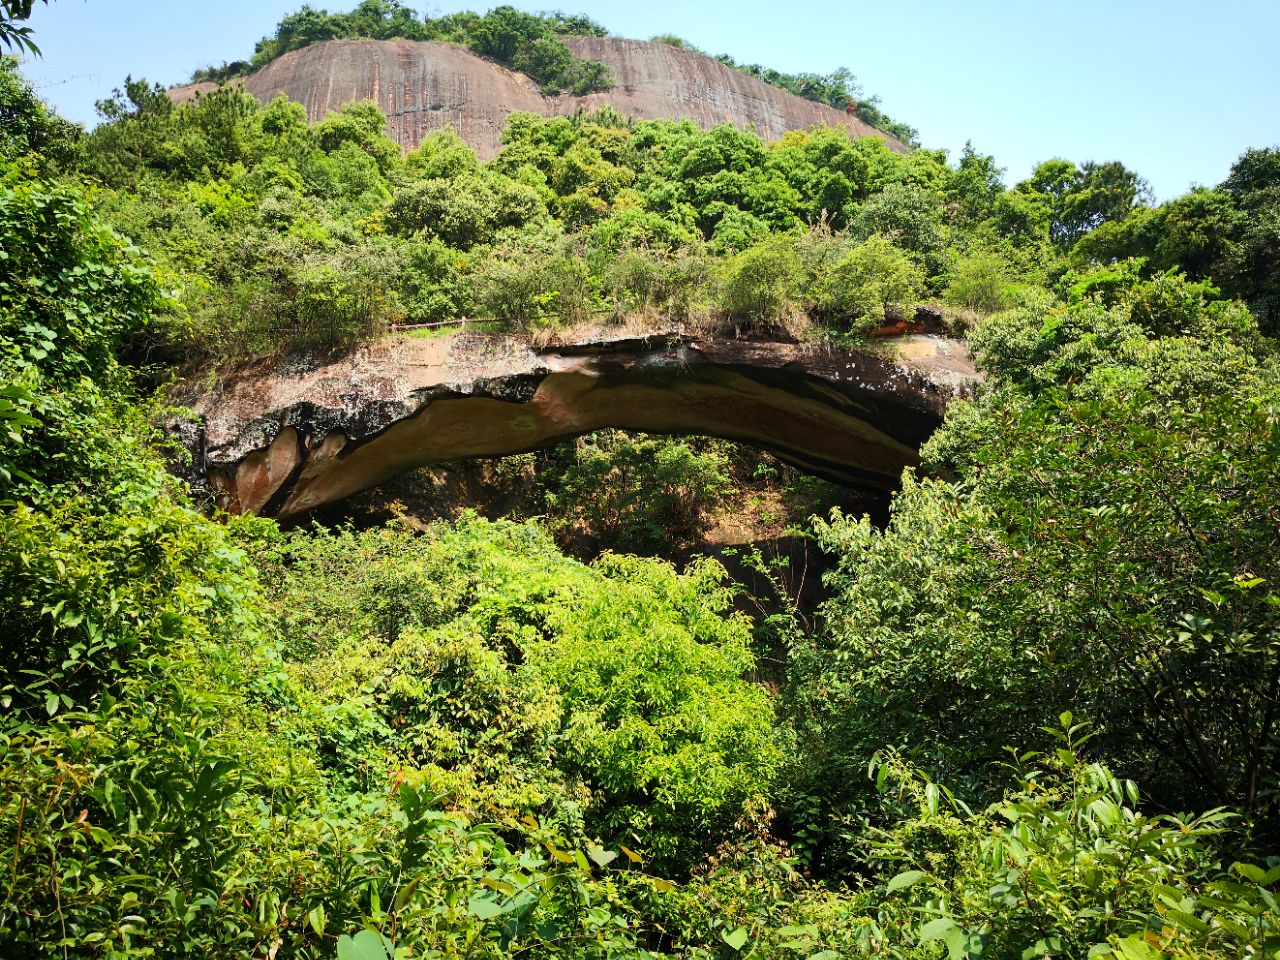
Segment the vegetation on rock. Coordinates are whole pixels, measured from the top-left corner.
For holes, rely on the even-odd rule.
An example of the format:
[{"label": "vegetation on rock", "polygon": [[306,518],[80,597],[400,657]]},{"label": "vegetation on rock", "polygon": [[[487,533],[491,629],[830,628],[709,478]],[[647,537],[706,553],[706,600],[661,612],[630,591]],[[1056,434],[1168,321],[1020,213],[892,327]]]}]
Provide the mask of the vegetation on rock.
[{"label": "vegetation on rock", "polygon": [[[432,18],[422,16],[399,0],[363,0],[349,13],[333,13],[307,5],[282,19],[273,35],[259,39],[252,57],[195,70],[191,82],[223,82],[250,74],[287,52],[334,39],[352,39],[440,41],[458,43],[529,76],[549,95],[565,91],[580,95],[611,88],[612,82],[604,65],[574,56],[563,41],[567,37],[608,37],[607,29],[584,15],[569,15],[559,12],[530,14],[505,4],[482,14],[462,12]],[[810,73],[790,74],[753,64],[740,64],[726,53],[714,57],[725,65],[803,98],[820,102],[841,110],[851,110],[859,119],[914,147],[918,133],[912,126],[892,120],[880,110],[878,97],[864,98],[853,74],[845,67],[824,75]],[[652,40],[699,53],[706,54],[674,35],[659,35]]]},{"label": "vegetation on rock", "polygon": [[610,88],[611,81],[603,64],[573,56],[562,38],[577,36],[606,36],[605,29],[586,17],[560,14],[528,14],[505,4],[482,15],[464,12],[426,19],[398,0],[364,0],[350,13],[333,13],[307,5],[281,19],[274,34],[257,42],[252,58],[197,70],[192,81],[226,81],[253,72],[287,52],[334,39],[432,40],[458,43],[525,74],[537,81],[547,95],[567,90],[577,95]]},{"label": "vegetation on rock", "polygon": [[[1011,960],[1273,960],[1280,955],[1280,543],[1280,370],[1275,349],[1280,150],[1248,150],[1221,184],[1152,208],[1139,177],[1118,164],[1050,162],[1010,189],[989,156],[904,155],[831,129],[792,134],[773,146],[740,131],[597,115],[557,120],[512,116],[503,153],[488,165],[446,133],[403,158],[371,104],[355,104],[316,125],[283,99],[263,107],[230,87],[177,109],[141,80],[102,105],[107,122],[86,136],[48,112],[5,60],[0,80],[0,670],[0,954],[25,957],[580,958]],[[536,469],[548,517],[281,529],[271,520],[206,515],[166,468],[154,385],[196,361],[355,345],[399,323],[476,315],[530,331],[592,317],[701,322],[799,336],[854,337],[935,297],[964,325],[987,380],[978,396],[956,405],[893,501],[887,526],[835,512],[811,527],[831,564],[819,617],[733,583],[715,560],[671,563],[719,504],[734,469],[725,445],[603,434],[519,462]],[[586,563],[556,546],[584,530],[596,538]],[[745,549],[768,586],[779,572]]]}]

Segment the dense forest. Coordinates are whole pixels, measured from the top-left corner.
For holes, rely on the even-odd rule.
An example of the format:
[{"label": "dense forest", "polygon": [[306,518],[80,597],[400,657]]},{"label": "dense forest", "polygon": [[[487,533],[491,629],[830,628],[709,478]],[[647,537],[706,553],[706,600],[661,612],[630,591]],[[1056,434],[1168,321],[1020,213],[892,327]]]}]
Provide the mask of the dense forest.
[{"label": "dense forest", "polygon": [[[750,132],[596,112],[558,120],[513,113],[492,163],[446,130],[403,154],[373,103],[354,103],[316,123],[285,98],[264,105],[230,85],[176,107],[158,86],[132,79],[98,106],[103,120],[91,133],[55,115],[5,57],[0,66],[0,957],[585,958],[1264,960],[1280,954],[1280,357],[1280,148],[1247,149],[1220,182],[1156,206],[1141,176],[1118,162],[1049,161],[1012,186],[990,155],[890,151],[882,141],[819,128],[766,143]],[[381,337],[448,335],[452,323],[540,340],[606,327],[774,338],[869,351],[868,333],[925,311],[967,342],[986,378],[976,396],[955,402],[882,516],[841,491],[725,441],[606,433],[483,466],[490,499],[430,520],[395,499],[430,498],[429,477],[410,477],[326,526],[220,514],[171,473],[170,384],[212,378],[237,363],[352,349]],[[738,579],[698,545],[716,515],[751,501],[825,558],[822,599],[808,606],[787,589],[786,561],[742,545]],[[330,36],[432,36],[475,45],[496,11],[423,23],[392,3],[364,3],[351,15],[294,14],[257,57]],[[535,19],[538,51],[597,25],[560,15]],[[3,3],[0,42],[26,44],[24,4]],[[399,24],[387,35],[358,24],[371,9]],[[519,491],[518,507],[496,510],[493,491]]]}]

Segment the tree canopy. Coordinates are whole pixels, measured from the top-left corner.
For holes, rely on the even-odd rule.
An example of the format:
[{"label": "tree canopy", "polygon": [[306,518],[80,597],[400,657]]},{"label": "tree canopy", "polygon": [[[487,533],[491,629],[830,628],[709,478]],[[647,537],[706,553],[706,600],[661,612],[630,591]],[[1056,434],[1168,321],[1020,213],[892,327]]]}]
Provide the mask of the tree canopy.
[{"label": "tree canopy", "polygon": [[[409,957],[998,960],[1274,960],[1280,950],[1280,485],[1280,369],[1275,342],[1280,150],[1247,150],[1220,183],[1154,207],[1141,178],[1118,162],[1049,161],[1016,185],[977,150],[891,152],[882,141],[819,127],[767,143],[748,131],[596,114],[508,117],[502,153],[485,164],[449,129],[404,155],[374,103],[352,103],[317,123],[283,97],[264,105],[230,85],[177,107],[153,84],[131,77],[99,106],[104,123],[87,135],[47,109],[6,58],[0,65],[0,878],[0,954],[25,957],[391,960]],[[430,520],[389,490],[371,491],[381,513],[285,529],[269,519],[219,514],[171,470],[186,421],[163,386],[181,378],[191,390],[244,364],[304,363],[480,315],[465,334],[531,345],[571,328],[632,336],[675,330],[889,352],[875,333],[930,322],[968,343],[985,381],[957,401],[883,510],[825,488],[724,441],[606,433],[478,468],[481,489],[439,492],[410,477],[400,491],[441,507]],[[593,24],[508,10],[455,22],[498,54],[560,62],[553,39]],[[701,538],[730,509],[777,515],[747,543]],[[411,20],[396,3],[363,3],[364,30]],[[326,20],[304,8],[287,35],[324,35]]]}]

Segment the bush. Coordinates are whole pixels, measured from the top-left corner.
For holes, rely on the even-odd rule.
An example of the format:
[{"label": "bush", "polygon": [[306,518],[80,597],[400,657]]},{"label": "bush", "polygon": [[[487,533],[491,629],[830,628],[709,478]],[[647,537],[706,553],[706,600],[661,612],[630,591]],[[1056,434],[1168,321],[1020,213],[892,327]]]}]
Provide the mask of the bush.
[{"label": "bush", "polygon": [[938,273],[943,263],[941,257],[946,241],[942,220],[942,209],[936,196],[923,186],[909,183],[891,183],[867,199],[851,219],[850,229],[854,236],[866,241],[879,235],[892,242],[895,247],[913,254],[916,261],[927,267],[930,274]]},{"label": "bush", "polygon": [[1014,304],[1011,287],[1012,281],[1007,265],[999,254],[989,251],[979,251],[958,260],[948,273],[947,284],[943,291],[942,298],[947,304],[985,315],[1009,308]]},{"label": "bush", "polygon": [[880,834],[874,854],[894,875],[874,891],[882,910],[876,932],[886,943],[910,949],[913,944],[944,943],[950,955],[1015,960],[1039,956],[1101,957],[1110,960],[1141,958],[1230,958],[1249,955],[1254,946],[1274,942],[1280,923],[1266,887],[1280,881],[1280,873],[1237,862],[1231,874],[1220,869],[1212,840],[1232,818],[1219,810],[1199,816],[1148,815],[1141,812],[1135,784],[1117,778],[1104,766],[1082,760],[1079,749],[1087,738],[1065,713],[1059,748],[1051,754],[1022,754],[1017,765],[1017,785],[1009,794],[981,813],[972,813],[943,788],[893,757],[877,761],[882,788],[899,791],[918,811]]},{"label": "bush", "polygon": [[342,246],[331,252],[310,249],[286,236],[270,245],[262,263],[247,265],[243,273],[228,285],[194,292],[191,338],[194,346],[217,358],[239,358],[296,351],[345,349],[382,335],[399,314],[393,291],[388,285],[401,271],[400,251],[376,242]]},{"label": "bush", "polygon": [[618,431],[604,431],[577,441],[570,463],[546,478],[548,507],[557,515],[555,526],[565,535],[587,539],[627,552],[660,553],[690,542],[705,528],[709,515],[720,503],[728,483],[728,459],[713,447],[699,450],[686,441],[660,437],[631,436]]},{"label": "bush", "polygon": [[256,547],[288,639],[285,656],[298,659],[293,671],[329,709],[353,703],[377,715],[348,728],[370,730],[370,739],[339,740],[330,724],[318,728],[335,747],[334,767],[349,777],[377,744],[416,767],[425,782],[477,814],[490,806],[517,807],[570,831],[577,829],[636,847],[676,869],[722,838],[749,800],[766,795],[780,758],[771,738],[770,708],[761,690],[740,678],[751,669],[748,622],[728,612],[731,596],[715,563],[698,564],[678,575],[668,563],[606,556],[591,568],[564,558],[536,527],[465,519],[456,525],[438,524],[419,537],[388,529],[359,534],[296,534],[283,543],[261,542]]},{"label": "bush", "polygon": [[566,17],[562,14],[528,14],[509,6],[499,6],[480,16],[461,14],[443,18],[432,25],[436,33],[465,43],[476,51],[525,72],[542,86],[544,93],[549,95],[568,89],[577,94],[608,89],[611,84],[607,70],[602,63],[575,58],[560,37],[564,35],[605,36],[603,28],[584,17]]},{"label": "bush", "polygon": [[471,280],[465,271],[469,264],[467,257],[436,239],[416,239],[406,244],[404,251],[404,267],[399,276],[397,292],[406,320],[411,323],[441,322],[470,315],[474,309]]},{"label": "bush", "polygon": [[[1276,645],[1251,639],[1274,635],[1274,532],[1266,520],[1280,500],[1268,463],[1279,443],[1275,374],[1226,342],[1146,338],[1132,331],[1109,349],[1097,326],[1069,329],[1068,320],[1111,316],[1101,307],[1085,305],[1048,318],[1026,316],[1024,335],[1001,342],[1001,377],[1017,378],[972,407],[957,406],[941,434],[924,451],[925,462],[956,475],[959,485],[907,479],[886,532],[838,518],[818,533],[837,556],[827,638],[796,651],[793,674],[816,760],[810,772],[855,808],[860,801],[836,785],[884,744],[909,743],[929,770],[971,790],[990,790],[987,766],[1004,746],[1049,721],[1048,711],[1067,708],[1098,725],[1093,747],[1117,771],[1142,782],[1168,808],[1240,807],[1265,831],[1274,829],[1276,732],[1262,718],[1266,679],[1277,671]],[[1116,698],[1116,677],[1137,696]],[[987,321],[1012,326],[1017,311]],[[1014,359],[1033,364],[1028,377]]]},{"label": "bush", "polygon": [[697,251],[674,255],[642,248],[625,248],[614,254],[603,254],[604,267],[599,268],[604,286],[612,303],[615,317],[619,319],[639,317],[656,319],[660,317],[674,321],[686,321],[693,317],[705,292],[707,277],[707,262]]},{"label": "bush", "polygon": [[34,156],[46,161],[65,163],[72,158],[75,146],[83,133],[82,129],[49,110],[22,79],[18,69],[18,58],[0,54],[0,160],[12,160],[25,156]]},{"label": "bush", "polygon": [[632,557],[606,555],[594,566],[598,586],[580,591],[572,604],[562,604],[549,610],[547,624],[556,633],[557,643],[532,650],[533,669],[557,687],[565,705],[566,760],[581,767],[598,799],[592,810],[594,823],[616,842],[635,842],[664,869],[686,869],[725,836],[748,802],[767,796],[781,758],[771,730],[772,709],[763,690],[741,679],[752,666],[749,622],[737,615],[728,615],[732,593],[722,585],[725,571],[711,560],[692,565],[680,576],[669,564]]},{"label": "bush", "polygon": [[546,217],[546,210],[536,192],[530,188],[505,178],[465,176],[451,179],[430,179],[414,182],[396,193],[387,212],[387,224],[390,229],[405,235],[421,233],[438,239],[450,247],[467,250],[477,245],[493,242],[499,231],[508,228],[523,228]]},{"label": "bush", "polygon": [[882,237],[874,236],[853,249],[818,280],[815,293],[816,309],[827,321],[848,329],[859,330],[874,327],[889,319],[910,319],[914,314],[914,306],[924,294],[924,272],[907,254]]},{"label": "bush", "polygon": [[517,246],[494,251],[474,271],[474,287],[477,306],[484,316],[528,330],[562,327],[590,321],[594,317],[598,302],[591,274],[585,261],[570,250],[551,252]]},{"label": "bush", "polygon": [[717,302],[726,319],[735,325],[750,328],[794,327],[800,315],[799,286],[802,275],[802,265],[790,237],[782,236],[768,239],[726,259],[719,264],[716,282]]}]

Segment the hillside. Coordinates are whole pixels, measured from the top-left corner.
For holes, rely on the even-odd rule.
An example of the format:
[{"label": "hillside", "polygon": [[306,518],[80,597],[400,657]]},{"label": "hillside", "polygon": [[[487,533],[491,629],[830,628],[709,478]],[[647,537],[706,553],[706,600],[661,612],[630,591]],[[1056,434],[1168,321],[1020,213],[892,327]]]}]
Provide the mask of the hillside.
[{"label": "hillside", "polygon": [[[87,131],[47,109],[12,57],[0,56],[0,884],[0,960],[1280,960],[1280,148],[1246,150],[1220,181],[1157,206],[1143,177],[1119,161],[1049,159],[1015,183],[993,155],[898,146],[846,124],[777,133],[824,112],[676,48],[609,40],[589,18],[510,7],[424,18],[398,0],[362,0],[348,11],[301,6],[241,58],[192,75],[232,82],[180,104],[133,71]],[[92,29],[79,4],[48,1],[71,25],[72,54],[123,35],[112,56],[143,58],[158,21],[111,8],[128,32]],[[724,65],[842,112],[860,89],[849,70],[793,74]],[[956,38],[908,26],[891,39],[959,77]],[[2,0],[0,42],[20,43],[33,0]],[[1001,51],[1039,50],[1055,21],[1031,18]],[[1192,83],[1208,81],[1194,49],[1178,51]],[[1112,75],[1122,105],[1134,60]],[[626,120],[650,108],[694,119]],[[1031,82],[1007,57],[1005,87]],[[780,16],[746,25],[768,40]]]},{"label": "hillside", "polygon": [[[802,98],[737,71],[709,57],[662,43],[598,37],[567,38],[566,43],[575,56],[604,63],[615,81],[612,90],[580,96],[566,93],[547,98],[530,78],[450,42],[392,40],[335,40],[288,52],[237,83],[265,103],[281,93],[305,106],[312,122],[352,101],[374,99],[388,116],[388,135],[407,149],[415,148],[428,133],[452,125],[483,161],[495,157],[506,116],[513,111],[526,111],[547,116],[566,116],[608,105],[634,119],[689,119],[703,129],[722,123],[751,129],[767,140],[775,140],[786,132],[821,125],[843,127],[856,136],[878,136],[899,152],[907,152],[903,144],[860,120],[828,106]],[[179,103],[217,87],[207,82],[174,87],[169,95]]]}]

